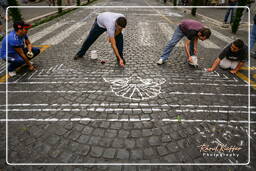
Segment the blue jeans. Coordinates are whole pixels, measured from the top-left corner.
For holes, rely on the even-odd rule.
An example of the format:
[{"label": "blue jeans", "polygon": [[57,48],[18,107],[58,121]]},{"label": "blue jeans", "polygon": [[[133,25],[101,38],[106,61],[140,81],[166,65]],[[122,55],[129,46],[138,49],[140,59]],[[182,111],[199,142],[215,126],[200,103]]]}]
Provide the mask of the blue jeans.
[{"label": "blue jeans", "polygon": [[[224,18],[224,23],[227,23],[229,15],[231,15],[230,23],[234,22],[233,21],[233,19],[234,15],[233,17],[234,13],[234,8],[228,8]],[[236,6],[236,3],[229,3],[231,4],[227,4],[230,6]]]},{"label": "blue jeans", "polygon": [[256,24],[253,24],[252,31],[251,29],[250,42],[250,51],[252,49],[256,41]]},{"label": "blue jeans", "polygon": [[[10,72],[14,71],[20,66],[26,63],[25,62],[24,60],[20,55],[16,54],[14,55],[9,55],[8,57],[8,61],[9,65],[8,68],[8,72]],[[33,47],[32,49],[33,55],[34,53],[33,59],[36,56],[40,53],[40,49],[38,48]],[[29,51],[27,50],[29,49],[25,48],[23,50],[25,54]],[[33,58],[31,58],[27,58],[30,60]]]},{"label": "blue jeans", "polygon": [[[179,26],[178,26],[175,31],[173,35],[171,40],[169,41],[164,49],[163,53],[160,58],[164,60],[165,61],[167,61],[173,49],[176,45],[185,35],[181,30]],[[191,56],[194,55],[194,41],[191,41],[190,44],[190,54]]]},{"label": "blue jeans", "polygon": [[[97,39],[98,37],[106,31],[107,31],[106,29],[99,26],[98,25],[96,19],[95,21],[89,33],[89,34],[83,44],[81,48],[76,55],[81,57],[82,56],[83,56],[90,47]],[[123,59],[123,35],[121,32],[119,35],[115,36],[116,44],[118,51],[122,59]],[[124,62],[125,64],[125,61]]]}]

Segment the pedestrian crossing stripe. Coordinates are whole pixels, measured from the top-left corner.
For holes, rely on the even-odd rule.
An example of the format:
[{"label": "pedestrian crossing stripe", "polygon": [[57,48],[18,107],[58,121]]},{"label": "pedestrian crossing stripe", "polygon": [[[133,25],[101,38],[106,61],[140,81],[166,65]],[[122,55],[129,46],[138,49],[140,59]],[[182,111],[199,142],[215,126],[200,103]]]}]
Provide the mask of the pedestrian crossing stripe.
[{"label": "pedestrian crossing stripe", "polygon": [[[40,53],[44,52],[44,51],[51,46],[48,45],[33,45],[33,47],[39,47],[40,49]],[[6,82],[6,80],[10,78],[9,74],[6,74],[1,77],[0,78],[0,83]],[[26,65],[27,64],[25,64],[21,66],[16,69],[16,71],[19,71],[22,67]]]},{"label": "pedestrian crossing stripe", "polygon": [[251,80],[245,75],[240,72],[237,72],[236,75],[240,78],[246,82],[250,84],[250,86],[254,88],[255,90],[256,88],[256,82],[255,82]]}]

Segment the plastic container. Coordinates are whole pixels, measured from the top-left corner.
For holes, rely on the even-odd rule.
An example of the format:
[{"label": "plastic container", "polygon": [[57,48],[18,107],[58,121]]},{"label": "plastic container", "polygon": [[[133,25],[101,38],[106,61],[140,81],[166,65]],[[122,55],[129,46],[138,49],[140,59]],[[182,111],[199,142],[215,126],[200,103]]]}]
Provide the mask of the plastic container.
[{"label": "plastic container", "polygon": [[96,50],[92,50],[91,53],[91,59],[96,60],[98,58],[97,51]]}]

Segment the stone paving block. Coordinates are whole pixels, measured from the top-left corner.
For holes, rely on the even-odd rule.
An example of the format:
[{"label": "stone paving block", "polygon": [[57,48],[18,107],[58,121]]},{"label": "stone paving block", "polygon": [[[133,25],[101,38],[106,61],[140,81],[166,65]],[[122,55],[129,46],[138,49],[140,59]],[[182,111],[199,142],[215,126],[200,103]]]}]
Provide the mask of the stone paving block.
[{"label": "stone paving block", "polygon": [[106,158],[110,159],[114,159],[116,152],[117,151],[113,148],[108,148],[110,149],[106,149],[103,154],[103,157]]},{"label": "stone paving block", "polygon": [[95,146],[97,147],[92,147],[90,153],[91,156],[94,157],[101,157],[103,153],[103,148],[99,147]]},{"label": "stone paving block", "polygon": [[117,159],[128,160],[129,159],[129,155],[130,156],[128,151],[124,149],[118,149],[117,152]]}]

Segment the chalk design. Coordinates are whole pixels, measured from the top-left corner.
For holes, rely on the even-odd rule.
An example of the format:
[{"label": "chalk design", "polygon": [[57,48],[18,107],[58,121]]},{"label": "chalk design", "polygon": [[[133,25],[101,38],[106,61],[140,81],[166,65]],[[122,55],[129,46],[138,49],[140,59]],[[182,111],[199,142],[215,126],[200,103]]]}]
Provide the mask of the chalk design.
[{"label": "chalk design", "polygon": [[115,95],[134,100],[143,100],[153,98],[157,96],[161,93],[161,85],[165,83],[166,80],[163,78],[156,78],[142,79],[141,77],[134,75],[130,76],[132,77],[124,78],[123,78],[104,77],[104,80],[109,83],[111,83],[111,88]]}]

